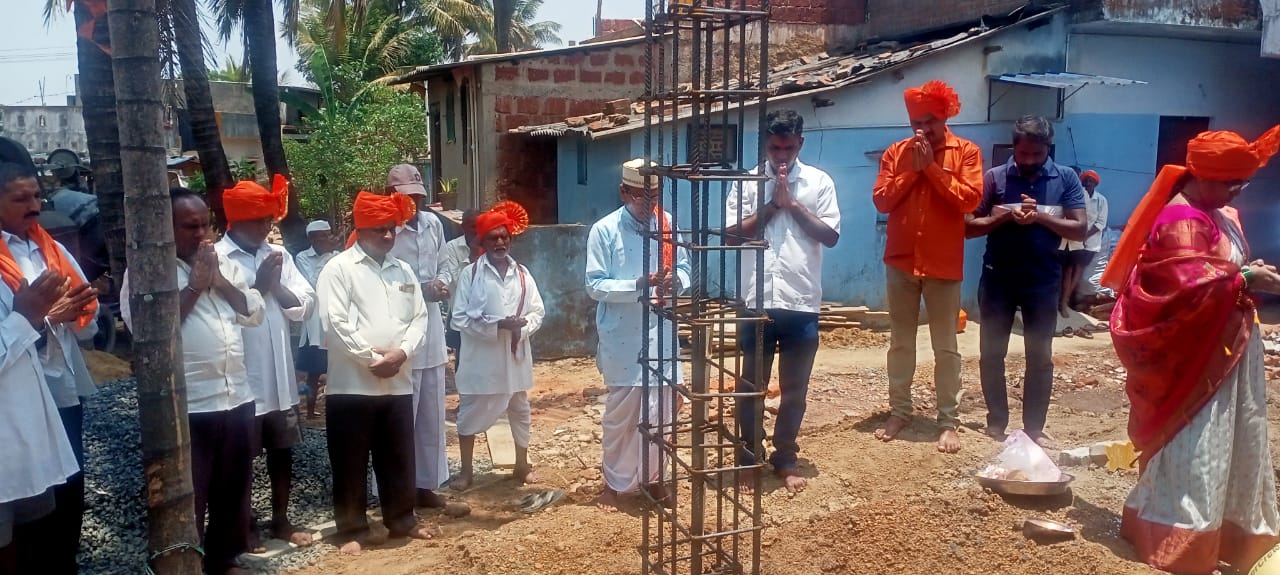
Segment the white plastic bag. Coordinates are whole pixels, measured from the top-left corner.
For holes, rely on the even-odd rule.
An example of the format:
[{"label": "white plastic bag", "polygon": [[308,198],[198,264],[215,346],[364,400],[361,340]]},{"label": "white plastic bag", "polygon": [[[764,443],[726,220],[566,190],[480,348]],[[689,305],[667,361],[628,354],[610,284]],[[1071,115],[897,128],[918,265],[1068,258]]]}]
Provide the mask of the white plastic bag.
[{"label": "white plastic bag", "polygon": [[995,461],[979,474],[985,477],[996,479],[1038,482],[1055,482],[1060,480],[1061,472],[1040,446],[1021,430],[1010,433],[1005,441],[1005,448],[999,455]]}]

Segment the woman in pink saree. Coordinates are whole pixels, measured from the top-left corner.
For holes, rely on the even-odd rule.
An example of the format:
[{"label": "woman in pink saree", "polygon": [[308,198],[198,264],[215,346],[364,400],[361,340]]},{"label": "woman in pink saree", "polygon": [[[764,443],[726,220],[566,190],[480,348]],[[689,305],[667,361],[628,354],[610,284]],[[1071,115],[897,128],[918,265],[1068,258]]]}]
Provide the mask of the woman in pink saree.
[{"label": "woman in pink saree", "polygon": [[1280,146],[1279,125],[1251,144],[1233,132],[1204,132],[1188,143],[1187,166],[1165,166],[1131,218],[1102,282],[1120,294],[1111,319],[1111,331],[1117,354],[1128,371],[1126,386],[1131,403],[1129,434],[1139,453],[1140,479],[1125,504],[1121,531],[1143,561],[1158,569],[1187,574],[1211,574],[1221,561],[1246,571],[1280,539],[1280,513],[1277,509],[1275,479],[1267,437],[1266,390],[1262,343],[1251,292],[1280,293],[1280,273],[1260,260],[1249,263],[1248,247],[1235,209],[1228,206]]}]

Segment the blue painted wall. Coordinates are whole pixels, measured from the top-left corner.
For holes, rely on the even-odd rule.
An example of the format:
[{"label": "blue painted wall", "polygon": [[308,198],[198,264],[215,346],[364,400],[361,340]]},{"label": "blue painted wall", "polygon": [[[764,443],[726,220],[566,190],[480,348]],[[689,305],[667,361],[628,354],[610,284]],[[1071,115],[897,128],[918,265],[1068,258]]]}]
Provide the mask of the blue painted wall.
[{"label": "blue painted wall", "polygon": [[[587,136],[571,135],[559,138],[557,149],[558,195],[558,221],[563,224],[576,223],[588,225],[621,206],[618,188],[621,178],[621,164],[632,158],[628,138],[620,137],[592,140]],[[579,147],[584,145],[588,160],[585,184],[579,184]]]}]

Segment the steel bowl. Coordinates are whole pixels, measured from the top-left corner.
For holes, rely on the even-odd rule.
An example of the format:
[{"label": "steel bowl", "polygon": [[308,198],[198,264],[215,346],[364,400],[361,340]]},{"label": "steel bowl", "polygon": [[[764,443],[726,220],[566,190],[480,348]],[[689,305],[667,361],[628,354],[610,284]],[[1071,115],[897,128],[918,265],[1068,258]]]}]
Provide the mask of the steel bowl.
[{"label": "steel bowl", "polygon": [[1072,539],[1076,536],[1076,531],[1068,525],[1055,521],[1037,518],[1026,518],[1023,524],[1023,532],[1025,536],[1031,539],[1039,541],[1056,541]]},{"label": "steel bowl", "polygon": [[996,479],[975,475],[977,482],[983,487],[1004,495],[1029,496],[1051,496],[1063,494],[1070,490],[1070,484],[1075,478],[1072,474],[1063,473],[1057,482],[1037,482]]}]

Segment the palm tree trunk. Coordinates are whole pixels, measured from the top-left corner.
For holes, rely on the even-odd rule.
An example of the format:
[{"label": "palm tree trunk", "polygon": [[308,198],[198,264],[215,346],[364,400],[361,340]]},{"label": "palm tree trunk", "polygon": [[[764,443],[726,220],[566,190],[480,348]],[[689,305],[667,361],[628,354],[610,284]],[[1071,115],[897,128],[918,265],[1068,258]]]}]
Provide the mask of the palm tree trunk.
[{"label": "palm tree trunk", "polygon": [[[271,0],[246,0],[243,13],[243,24],[247,51],[249,56],[255,114],[259,129],[264,161],[269,175],[281,174],[288,178],[289,172],[282,141],[274,16]],[[292,251],[304,249],[307,243],[297,195],[291,190],[289,197],[289,213],[279,225],[287,247]]]},{"label": "palm tree trunk", "polygon": [[515,0],[493,0],[494,36],[496,48],[496,53],[506,53],[511,51],[511,35],[515,4]]},{"label": "palm tree trunk", "polygon": [[[94,183],[93,189],[98,199],[101,221],[107,242],[113,293],[117,292],[126,266],[124,223],[123,192],[115,94],[111,57],[94,42],[109,46],[107,16],[96,21],[93,40],[77,37],[77,55],[79,74],[77,90],[80,96]],[[88,8],[81,2],[74,2],[74,18],[77,29],[92,18]]]},{"label": "palm tree trunk", "polygon": [[222,195],[234,182],[221,141],[211,94],[203,48],[203,35],[200,27],[195,0],[171,0],[172,4],[175,36],[179,61],[181,65],[183,86],[195,147],[198,153],[207,185],[207,198],[214,215],[218,229],[225,229],[225,215],[222,202]]},{"label": "palm tree trunk", "polygon": [[109,0],[112,55],[118,109],[122,170],[127,192],[126,230],[130,239],[128,257],[133,295],[128,296],[135,318],[133,370],[137,380],[143,467],[146,473],[149,549],[153,553],[176,548],[155,557],[151,567],[158,573],[192,575],[202,572],[195,520],[185,382],[180,357],[176,260],[162,130],[163,106],[155,0]]}]

